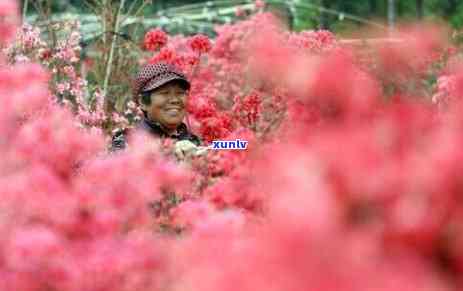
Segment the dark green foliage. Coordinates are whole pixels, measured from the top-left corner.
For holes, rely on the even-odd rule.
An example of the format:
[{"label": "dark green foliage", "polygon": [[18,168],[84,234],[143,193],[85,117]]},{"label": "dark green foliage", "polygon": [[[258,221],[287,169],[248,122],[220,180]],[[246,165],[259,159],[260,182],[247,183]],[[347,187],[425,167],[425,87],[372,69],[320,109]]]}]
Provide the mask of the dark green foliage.
[{"label": "dark green foliage", "polygon": [[[319,27],[333,30],[337,32],[354,29],[363,23],[347,16],[351,15],[367,21],[371,20],[386,25],[387,13],[387,0],[316,0],[298,1],[302,5],[296,5],[290,0],[267,0],[267,10],[274,12],[286,22],[289,28],[296,30],[310,29]],[[422,19],[442,20],[447,21],[453,26],[458,28],[463,26],[463,1],[455,0],[395,0],[396,5],[395,9],[398,21],[411,21]],[[205,6],[197,6],[190,11],[193,13],[200,13],[203,7],[209,6],[212,10],[220,5],[222,7],[226,6],[230,7],[253,2],[253,0],[215,0],[210,1],[198,0],[155,0],[145,7],[142,14],[146,17],[152,17],[162,10],[170,13],[171,9],[180,6],[203,3]],[[53,13],[69,12],[74,13],[90,13],[86,1],[74,0],[54,1],[51,8]],[[192,27],[187,25],[171,27],[169,33],[180,33],[191,34],[195,31],[209,34],[213,31],[205,31],[203,27]],[[133,3],[138,4],[142,0],[126,0],[126,8]],[[220,23],[224,19],[206,19],[203,21]],[[34,13],[34,6],[29,3],[28,14]],[[331,10],[324,12],[323,7]],[[175,14],[167,16],[176,18]],[[116,2],[118,0],[109,0]]]}]

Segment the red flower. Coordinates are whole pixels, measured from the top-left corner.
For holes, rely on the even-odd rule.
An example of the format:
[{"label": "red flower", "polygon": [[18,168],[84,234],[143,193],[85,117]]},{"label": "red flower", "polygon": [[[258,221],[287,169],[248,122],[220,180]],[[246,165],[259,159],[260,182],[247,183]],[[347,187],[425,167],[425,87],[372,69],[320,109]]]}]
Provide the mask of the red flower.
[{"label": "red flower", "polygon": [[225,114],[218,114],[217,117],[211,117],[203,119],[200,130],[199,130],[201,135],[206,142],[210,142],[217,139],[224,138],[229,135],[232,130],[232,126],[230,117]]},{"label": "red flower", "polygon": [[199,34],[192,37],[189,42],[190,48],[194,51],[200,54],[204,53],[208,53],[211,50],[212,46],[210,41],[208,37],[204,35],[200,34]]},{"label": "red flower", "polygon": [[238,118],[243,125],[251,126],[253,124],[257,122],[259,114],[261,111],[261,107],[262,99],[258,92],[253,92],[241,99],[239,96],[235,97],[235,103],[232,110],[237,118]]},{"label": "red flower", "polygon": [[171,49],[167,48],[162,48],[159,53],[153,56],[148,62],[151,63],[155,63],[161,61],[169,63],[173,63],[174,59],[177,57],[175,52]]},{"label": "red flower", "polygon": [[167,35],[165,32],[160,29],[153,29],[146,33],[144,40],[144,48],[150,51],[154,51],[161,48],[166,45],[167,41]]},{"label": "red flower", "polygon": [[217,114],[217,110],[213,102],[210,100],[204,97],[195,96],[191,96],[188,105],[189,111],[196,119],[200,120],[211,117],[215,116]]},{"label": "red flower", "polygon": [[199,58],[195,55],[187,55],[184,57],[186,64],[187,64],[191,66],[195,66],[199,64]]}]

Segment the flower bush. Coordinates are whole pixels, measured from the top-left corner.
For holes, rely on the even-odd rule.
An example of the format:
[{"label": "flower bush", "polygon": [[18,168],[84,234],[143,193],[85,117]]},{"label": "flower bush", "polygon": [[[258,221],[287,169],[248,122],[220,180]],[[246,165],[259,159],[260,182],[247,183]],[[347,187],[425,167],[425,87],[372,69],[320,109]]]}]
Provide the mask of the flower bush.
[{"label": "flower bush", "polygon": [[[0,55],[0,202],[0,290],[202,290],[392,290],[459,290],[463,287],[462,210],[462,83],[459,51],[453,51],[451,61],[441,60],[447,46],[441,35],[421,43],[420,33],[408,30],[401,43],[371,48],[376,58],[366,64],[358,60],[356,51],[342,46],[331,33],[324,31],[294,33],[283,30],[270,15],[260,14],[236,24],[219,27],[217,38],[169,36],[161,47],[151,31],[145,63],[161,59],[174,63],[187,72],[192,82],[188,108],[191,127],[202,135],[206,143],[219,138],[238,138],[249,141],[247,151],[210,151],[207,155],[177,163],[170,155],[172,144],[136,133],[127,152],[107,154],[105,136],[101,130],[83,130],[82,125],[104,128],[102,120],[116,120],[137,111],[135,103],[127,103],[128,112],[113,115],[105,113],[102,91],[96,90],[93,104],[78,66],[77,34],[49,50],[36,29],[28,26],[19,27],[16,2],[5,0],[0,5],[0,32],[0,42],[5,48]],[[407,83],[407,77],[415,84],[426,79],[431,66],[442,68],[433,92]],[[408,62],[409,52],[403,47],[413,47],[421,59]],[[129,121],[113,121],[126,125]]]},{"label": "flower bush", "polygon": [[50,102],[63,105],[76,114],[81,125],[92,130],[109,132],[118,128],[127,127],[132,122],[139,120],[140,111],[132,103],[127,104],[125,111],[108,113],[105,107],[105,97],[99,87],[88,84],[83,71],[81,56],[81,38],[79,22],[62,22],[51,26],[52,32],[56,34],[56,43],[48,43],[43,40],[41,30],[26,23],[20,28],[13,41],[3,49],[9,65],[34,62],[40,64],[51,72],[50,92],[51,90]]}]

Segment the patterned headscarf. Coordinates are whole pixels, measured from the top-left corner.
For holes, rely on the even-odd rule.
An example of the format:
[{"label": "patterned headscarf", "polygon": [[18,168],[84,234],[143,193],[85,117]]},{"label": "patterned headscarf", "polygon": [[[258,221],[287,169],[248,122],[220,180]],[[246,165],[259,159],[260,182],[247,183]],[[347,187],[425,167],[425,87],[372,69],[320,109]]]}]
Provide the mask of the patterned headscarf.
[{"label": "patterned headscarf", "polygon": [[159,62],[154,64],[148,64],[142,67],[137,74],[134,79],[133,86],[133,97],[138,104],[138,95],[144,92],[150,91],[155,89],[171,81],[176,80],[183,82],[186,88],[189,89],[190,88],[190,84],[185,75],[172,65],[163,62]]}]

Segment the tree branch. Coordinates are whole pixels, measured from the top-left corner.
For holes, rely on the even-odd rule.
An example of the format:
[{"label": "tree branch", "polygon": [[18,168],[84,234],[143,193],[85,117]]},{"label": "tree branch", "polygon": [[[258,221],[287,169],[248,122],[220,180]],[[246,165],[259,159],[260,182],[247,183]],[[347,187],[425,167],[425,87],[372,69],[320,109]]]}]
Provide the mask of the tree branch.
[{"label": "tree branch", "polygon": [[119,18],[125,3],[125,0],[121,0],[118,12],[117,13],[115,22],[114,27],[114,34],[112,40],[111,47],[108,60],[106,67],[106,73],[103,86],[103,96],[105,96],[105,99],[108,100],[108,96],[107,95],[109,80],[111,73],[113,58],[115,48],[116,44],[117,36],[119,28]]},{"label": "tree branch", "polygon": [[25,0],[23,6],[23,15],[22,19],[24,23],[26,19],[27,10],[28,8],[28,0]]}]

